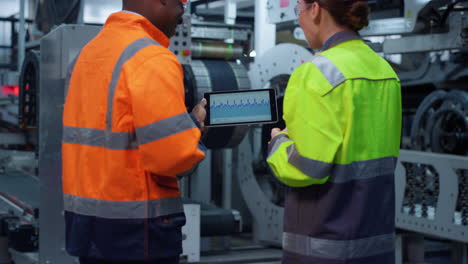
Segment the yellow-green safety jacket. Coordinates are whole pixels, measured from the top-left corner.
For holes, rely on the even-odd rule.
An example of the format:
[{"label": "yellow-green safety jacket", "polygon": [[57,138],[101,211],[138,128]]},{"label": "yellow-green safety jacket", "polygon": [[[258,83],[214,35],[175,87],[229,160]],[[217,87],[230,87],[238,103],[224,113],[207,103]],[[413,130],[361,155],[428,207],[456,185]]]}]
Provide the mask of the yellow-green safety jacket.
[{"label": "yellow-green safety jacket", "polygon": [[400,145],[401,129],[401,91],[399,79],[389,64],[353,33],[342,32],[340,41],[296,69],[289,80],[284,101],[284,118],[288,131],[279,135],[272,140],[267,161],[277,178],[288,186],[285,204],[285,220],[283,237],[284,263],[313,263],[330,264],[341,263],[378,264],[394,263],[394,214],[395,210],[394,189],[394,172]]}]

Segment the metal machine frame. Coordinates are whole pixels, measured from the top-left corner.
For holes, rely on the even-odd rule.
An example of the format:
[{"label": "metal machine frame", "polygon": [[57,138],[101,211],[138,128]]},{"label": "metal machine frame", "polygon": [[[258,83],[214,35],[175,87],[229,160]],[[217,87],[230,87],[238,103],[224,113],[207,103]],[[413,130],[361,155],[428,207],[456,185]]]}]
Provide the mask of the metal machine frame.
[{"label": "metal machine frame", "polygon": [[58,264],[72,263],[73,259],[67,254],[64,248],[65,234],[64,217],[63,213],[62,184],[61,140],[62,136],[62,116],[66,93],[64,88],[68,65],[78,54],[82,47],[86,45],[99,31],[100,27],[95,26],[63,25],[54,30],[41,40],[41,88],[40,98],[39,131],[39,178],[41,182],[40,187],[40,246],[39,263],[49,264],[60,263]]}]

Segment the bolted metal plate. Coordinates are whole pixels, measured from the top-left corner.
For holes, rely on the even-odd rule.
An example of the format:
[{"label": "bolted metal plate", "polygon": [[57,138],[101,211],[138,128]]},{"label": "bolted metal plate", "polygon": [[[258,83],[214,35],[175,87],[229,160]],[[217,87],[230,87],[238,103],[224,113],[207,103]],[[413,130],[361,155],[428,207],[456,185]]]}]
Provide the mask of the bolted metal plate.
[{"label": "bolted metal plate", "polygon": [[276,24],[286,22],[296,21],[297,20],[297,16],[295,14],[294,9],[298,1],[294,0],[268,0],[267,4],[269,23]]}]

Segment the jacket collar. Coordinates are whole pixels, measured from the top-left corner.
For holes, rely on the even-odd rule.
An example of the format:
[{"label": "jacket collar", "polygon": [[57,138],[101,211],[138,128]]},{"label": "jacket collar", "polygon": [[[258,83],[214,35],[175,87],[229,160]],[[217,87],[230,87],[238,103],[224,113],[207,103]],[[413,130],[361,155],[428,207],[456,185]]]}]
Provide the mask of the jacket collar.
[{"label": "jacket collar", "polygon": [[331,48],[341,43],[352,40],[361,39],[359,35],[355,32],[350,30],[346,30],[335,33],[334,35],[333,35],[326,41],[325,42],[320,50],[320,52],[322,52]]},{"label": "jacket collar", "polygon": [[170,41],[168,37],[160,30],[155,26],[147,19],[143,16],[137,13],[129,11],[121,11],[110,15],[105,24],[104,27],[120,27],[128,29],[129,28],[142,31],[152,39],[156,41],[163,46],[167,48],[169,47]]}]

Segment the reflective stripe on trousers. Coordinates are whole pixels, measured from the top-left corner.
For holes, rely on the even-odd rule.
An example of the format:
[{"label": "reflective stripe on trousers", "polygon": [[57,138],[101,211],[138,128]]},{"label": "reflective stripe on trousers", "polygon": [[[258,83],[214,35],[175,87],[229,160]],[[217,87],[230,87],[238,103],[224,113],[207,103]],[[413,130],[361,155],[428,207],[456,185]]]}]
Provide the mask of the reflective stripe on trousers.
[{"label": "reflective stripe on trousers", "polygon": [[283,234],[283,250],[294,253],[307,256],[311,256],[326,259],[338,259],[342,260],[362,258],[385,253],[394,251],[394,234],[388,234],[360,239],[354,240],[333,240],[321,239],[285,232]]},{"label": "reflective stripe on trousers", "polygon": [[180,213],[183,213],[183,204],[180,197],[163,198],[149,201],[109,201],[64,194],[64,209],[67,211],[82,215],[93,216],[110,219],[137,219],[154,218],[162,216]]}]

